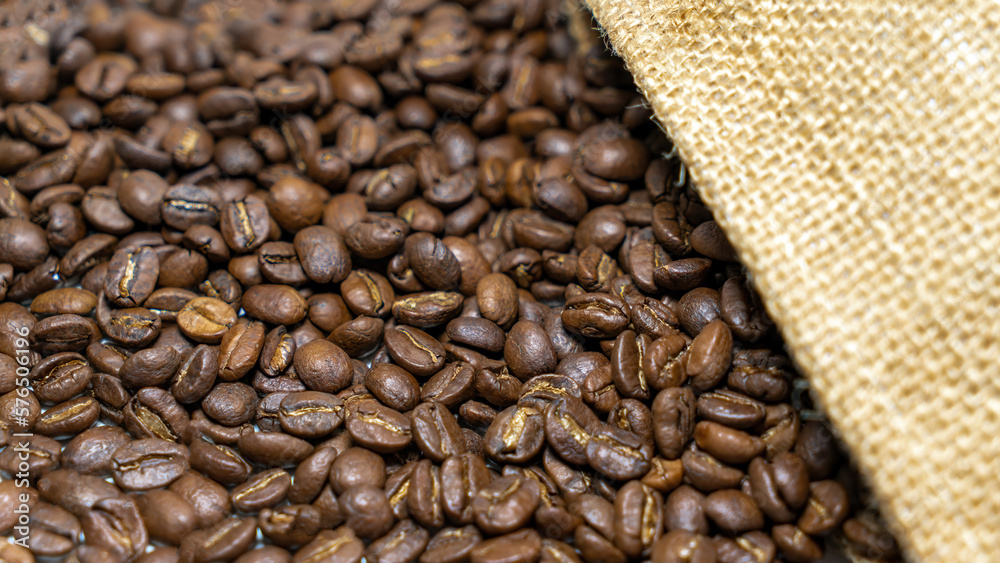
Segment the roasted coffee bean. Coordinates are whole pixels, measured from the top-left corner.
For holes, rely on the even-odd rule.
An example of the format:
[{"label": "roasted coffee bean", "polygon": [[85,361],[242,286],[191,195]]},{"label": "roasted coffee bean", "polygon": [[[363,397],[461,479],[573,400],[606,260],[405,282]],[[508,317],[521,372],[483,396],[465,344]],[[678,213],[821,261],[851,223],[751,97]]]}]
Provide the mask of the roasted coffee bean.
[{"label": "roasted coffee bean", "polygon": [[291,476],[283,469],[275,468],[250,476],[248,480],[234,487],[231,492],[233,506],[242,512],[250,513],[257,512],[264,508],[271,508],[278,504],[284,499],[291,484]]},{"label": "roasted coffee bean", "polygon": [[314,449],[312,445],[304,440],[279,432],[257,432],[242,430],[237,443],[238,450],[251,462],[267,467],[283,467],[297,463],[312,453]]},{"label": "roasted coffee bean", "polygon": [[528,406],[512,406],[501,412],[490,425],[484,437],[484,445],[489,456],[498,461],[512,463],[523,463],[538,454],[544,443],[544,413]]},{"label": "roasted coffee bean", "polygon": [[658,562],[669,563],[679,563],[683,562],[698,563],[710,563],[716,561],[716,550],[711,539],[704,535],[684,530],[674,530],[665,534],[654,545],[652,552],[652,558]]},{"label": "roasted coffee bean", "polygon": [[177,315],[177,324],[185,335],[199,342],[208,343],[219,343],[225,334],[236,321],[237,315],[230,306],[220,299],[205,297],[198,297],[190,301]]},{"label": "roasted coffee bean", "polygon": [[148,544],[148,532],[135,503],[130,497],[121,498],[103,499],[95,503],[92,510],[84,514],[81,518],[82,529],[89,545],[105,548],[115,557],[128,560],[142,553]]},{"label": "roasted coffee bean", "polygon": [[83,356],[73,352],[61,352],[49,356],[37,364],[30,372],[30,378],[33,383],[35,394],[41,401],[54,403],[65,401],[82,392],[88,385],[93,375],[93,371]]},{"label": "roasted coffee bean", "polygon": [[64,446],[61,456],[61,463],[65,468],[84,473],[102,476],[109,475],[112,467],[111,457],[118,448],[132,440],[122,428],[111,426],[99,426],[84,430],[78,434]]},{"label": "roasted coffee bean", "polygon": [[392,305],[392,314],[399,323],[411,325],[420,328],[435,327],[446,323],[458,314],[463,304],[463,299],[461,293],[438,291],[412,294],[397,298]]},{"label": "roasted coffee bean", "polygon": [[138,438],[155,437],[175,442],[180,440],[185,434],[189,421],[189,416],[187,412],[170,393],[157,387],[146,387],[138,391],[130,400],[123,410],[124,424],[131,434]]},{"label": "roasted coffee bean", "polygon": [[293,358],[293,363],[297,375],[306,386],[312,390],[330,393],[335,393],[349,385],[352,375],[352,370],[349,356],[334,343],[324,340],[316,340],[296,348]]},{"label": "roasted coffee bean", "polygon": [[584,336],[598,338],[610,338],[617,337],[628,325],[627,305],[618,297],[605,293],[590,293],[576,296],[567,300],[566,307],[562,315],[563,325],[570,331]]},{"label": "roasted coffee bean", "polygon": [[182,357],[177,351],[169,347],[160,347],[141,350],[133,354],[123,363],[119,374],[122,382],[125,386],[134,389],[157,386],[168,381],[173,377],[181,363]]},{"label": "roasted coffee bean", "polygon": [[409,445],[412,440],[411,424],[409,417],[382,405],[369,401],[363,401],[349,408],[348,414],[345,425],[352,438],[361,445],[380,453],[390,453],[398,451]]},{"label": "roasted coffee bean", "polygon": [[231,426],[237,426],[249,421],[252,417],[257,406],[258,398],[255,390],[248,385],[238,382],[224,382],[214,386],[201,402],[202,410],[212,419],[224,425]]},{"label": "roasted coffee bean", "polygon": [[242,518],[230,517],[204,528],[200,528],[186,536],[182,541],[180,547],[181,560],[202,561],[225,560],[232,560],[244,553],[252,544],[256,538],[257,522],[255,518]]},{"label": "roasted coffee bean", "polygon": [[241,318],[226,331],[222,338],[219,349],[219,378],[225,381],[234,381],[243,377],[256,364],[264,342],[265,330],[263,323]]},{"label": "roasted coffee bean", "polygon": [[252,471],[252,466],[234,449],[228,446],[220,444],[213,444],[201,439],[194,439],[189,446],[191,467],[218,482],[227,485],[236,485],[242,483],[248,479]]},{"label": "roasted coffee bean", "polygon": [[293,563],[305,563],[311,561],[320,561],[325,559],[337,562],[359,561],[365,551],[365,545],[348,526],[342,526],[334,530],[323,530],[318,533],[316,538],[301,548],[292,559]]},{"label": "roasted coffee bean", "polygon": [[19,478],[34,481],[44,474],[54,469],[59,465],[61,456],[60,445],[56,440],[39,434],[35,434],[25,438],[17,437],[17,447],[8,447],[0,452],[0,469],[6,474],[13,475],[18,474]]},{"label": "roasted coffee bean", "polygon": [[502,329],[509,330],[513,325],[516,319],[518,311],[517,304],[517,288],[515,283],[507,276],[500,274],[489,274],[480,279],[476,291],[477,302],[483,317],[494,322]]},{"label": "roasted coffee bean", "polygon": [[705,512],[712,521],[722,529],[730,533],[741,533],[762,528],[764,523],[763,515],[750,497],[741,491],[733,490],[722,490],[710,493],[705,500]]},{"label": "roasted coffee bean", "polygon": [[412,327],[398,326],[386,330],[384,334],[384,341],[389,353],[397,364],[416,376],[427,377],[437,372],[443,367],[445,359],[445,350],[439,342],[424,331]]},{"label": "roasted coffee bean", "polygon": [[433,402],[425,402],[416,407],[411,414],[411,423],[415,441],[423,454],[435,462],[440,463],[450,456],[461,454],[465,452],[465,441],[457,420],[443,405]]},{"label": "roasted coffee bean", "polygon": [[663,500],[659,493],[637,481],[631,481],[620,489],[615,501],[614,537],[616,546],[630,557],[639,557],[650,552],[654,543],[659,539],[663,525]]},{"label": "roasted coffee bean", "polygon": [[248,315],[270,324],[293,325],[305,318],[307,310],[307,303],[305,298],[293,288],[282,285],[276,285],[262,284],[251,287],[243,295],[242,304]]},{"label": "roasted coffee bean", "polygon": [[171,383],[170,391],[179,402],[187,404],[194,403],[202,399],[214,386],[218,372],[219,349],[202,344],[194,348],[181,362],[177,368]]},{"label": "roasted coffee bean", "polygon": [[353,358],[358,358],[366,355],[378,347],[382,342],[385,322],[378,318],[360,316],[336,327],[329,336],[329,340],[338,346]]},{"label": "roasted coffee bean", "polygon": [[812,538],[794,525],[788,524],[783,524],[772,527],[771,537],[784,558],[794,563],[805,563],[822,559],[824,554],[822,547]]},{"label": "roasted coffee bean", "polygon": [[600,423],[599,419],[578,399],[571,397],[557,399],[545,409],[545,436],[552,449],[568,462],[580,465],[587,463],[586,450],[594,431]]},{"label": "roasted coffee bean", "polygon": [[499,535],[519,529],[529,521],[540,499],[538,486],[533,480],[523,477],[508,476],[494,480],[477,493],[472,502],[472,510],[477,526],[490,535]]},{"label": "roasted coffee bean", "polygon": [[134,500],[148,532],[150,539],[163,541],[170,544],[179,545],[186,536],[195,530],[197,523],[193,507],[182,497],[176,493],[163,489],[149,491],[144,494],[135,496]]},{"label": "roasted coffee bean", "polygon": [[493,322],[484,318],[460,317],[449,322],[446,329],[448,335],[451,340],[457,343],[478,348],[485,351],[496,353],[502,351],[506,340],[505,332]]},{"label": "roasted coffee bean", "polygon": [[329,435],[342,424],[342,401],[330,394],[312,391],[290,393],[281,400],[281,406],[278,413],[279,420],[283,429],[293,435],[305,438],[314,438]]},{"label": "roasted coffee bean", "polygon": [[694,439],[699,448],[712,455],[717,459],[726,463],[737,464],[745,463],[764,452],[765,445],[763,440],[747,433],[715,422],[707,421],[702,421],[697,423],[694,430]]},{"label": "roasted coffee bean", "polygon": [[551,342],[542,327],[535,323],[527,320],[521,320],[512,326],[505,343],[504,350],[504,357],[508,364],[510,371],[524,382],[534,376],[552,372],[557,364],[557,358]]},{"label": "roasted coffee bean", "polygon": [[652,445],[630,432],[606,425],[602,425],[593,431],[591,438],[587,445],[586,454],[589,465],[598,472],[610,478],[618,480],[625,480],[638,478],[649,470],[653,453]]},{"label": "roasted coffee bean", "polygon": [[471,365],[464,362],[454,362],[449,364],[425,382],[421,389],[421,401],[435,401],[449,408],[453,408],[475,396],[475,372]]},{"label": "roasted coffee bean", "polygon": [[146,490],[167,486],[186,472],[189,467],[187,448],[158,438],[147,438],[134,441],[119,448],[112,456],[112,477],[119,486],[127,490]]},{"label": "roasted coffee bean", "polygon": [[230,497],[227,490],[221,485],[197,472],[191,471],[182,476],[171,484],[168,490],[176,493],[184,498],[194,509],[199,529],[210,527],[223,520],[232,508]]},{"label": "roasted coffee bean", "polygon": [[660,391],[655,400],[652,407],[653,425],[653,433],[659,453],[668,459],[676,459],[681,456],[686,445],[694,433],[696,408],[694,394],[690,388],[671,388]]}]

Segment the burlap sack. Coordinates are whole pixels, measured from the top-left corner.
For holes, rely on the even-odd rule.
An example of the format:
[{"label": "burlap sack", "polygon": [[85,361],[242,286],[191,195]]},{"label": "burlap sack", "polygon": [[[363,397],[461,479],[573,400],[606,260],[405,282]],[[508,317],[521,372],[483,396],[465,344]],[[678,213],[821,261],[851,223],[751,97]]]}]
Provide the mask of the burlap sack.
[{"label": "burlap sack", "polygon": [[587,0],[593,12],[679,148],[697,186],[746,263],[802,370],[809,376],[830,417],[873,486],[883,511],[912,561],[1000,562],[1000,373],[1000,73],[1000,9],[995,2],[968,0],[877,1],[855,0]]}]

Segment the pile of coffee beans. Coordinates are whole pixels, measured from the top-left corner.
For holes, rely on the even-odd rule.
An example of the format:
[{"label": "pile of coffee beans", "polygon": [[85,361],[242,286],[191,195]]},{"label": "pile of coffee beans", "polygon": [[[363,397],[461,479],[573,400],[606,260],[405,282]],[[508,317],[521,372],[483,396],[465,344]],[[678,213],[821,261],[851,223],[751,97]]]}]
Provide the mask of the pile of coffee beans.
[{"label": "pile of coffee beans", "polygon": [[0,53],[0,422],[0,528],[2,561],[142,562],[326,562],[515,563],[628,562],[753,563],[817,561],[839,539],[868,557],[898,558],[894,540],[868,511],[834,438],[814,409],[731,246],[702,203],[620,61],[606,51],[588,15],[557,0],[493,0],[441,3],[428,0],[79,0],[6,3]]}]

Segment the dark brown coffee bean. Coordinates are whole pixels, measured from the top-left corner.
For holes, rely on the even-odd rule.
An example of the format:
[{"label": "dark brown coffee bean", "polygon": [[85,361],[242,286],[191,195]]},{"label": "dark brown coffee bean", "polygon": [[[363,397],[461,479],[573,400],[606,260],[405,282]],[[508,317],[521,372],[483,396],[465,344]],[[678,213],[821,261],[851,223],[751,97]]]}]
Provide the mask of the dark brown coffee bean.
[{"label": "dark brown coffee bean", "polygon": [[435,466],[430,460],[424,459],[415,463],[409,478],[409,485],[407,493],[407,513],[418,523],[429,528],[439,528],[444,524],[445,518],[442,503],[442,485],[439,467]]},{"label": "dark brown coffee bean", "polygon": [[653,453],[652,445],[630,432],[613,427],[602,425],[593,431],[591,439],[587,444],[586,455],[588,462],[596,471],[613,479],[620,480],[626,480],[638,478],[649,470]]},{"label": "dark brown coffee bean", "polygon": [[145,387],[136,393],[122,411],[126,428],[135,438],[157,437],[165,440],[177,442],[185,435],[190,418],[187,412],[168,391],[155,387]]},{"label": "dark brown coffee bean", "polygon": [[247,253],[255,250],[268,240],[270,229],[269,221],[270,217],[266,204],[258,197],[251,195],[238,201],[225,203],[222,207],[220,219],[220,231],[225,239],[228,246],[236,253]]},{"label": "dark brown coffee bean", "polygon": [[51,403],[63,402],[82,392],[87,386],[93,375],[93,371],[84,357],[79,354],[71,352],[63,352],[51,355],[35,365],[29,376],[33,383],[34,391],[39,400]]},{"label": "dark brown coffee bean", "polygon": [[263,432],[241,431],[237,444],[239,451],[251,462],[267,467],[283,467],[295,464],[310,455],[314,449],[307,441],[279,432]]},{"label": "dark brown coffee bean", "polygon": [[186,500],[176,493],[166,490],[153,490],[141,495],[134,496],[134,500],[151,539],[163,541],[178,546],[188,534],[194,531],[197,523],[194,510]]},{"label": "dark brown coffee bean", "polygon": [[249,513],[258,512],[265,508],[270,508],[280,503],[284,499],[291,484],[291,477],[284,469],[276,468],[253,475],[245,482],[233,488],[231,492],[233,506],[242,512]]},{"label": "dark brown coffee bean", "polygon": [[146,438],[134,441],[119,448],[112,456],[112,476],[117,484],[125,490],[147,490],[166,486],[177,479],[187,471],[189,467],[187,448],[158,438]]},{"label": "dark brown coffee bean", "polygon": [[421,401],[436,401],[449,408],[453,408],[475,396],[475,372],[471,365],[464,362],[454,362],[447,365],[440,371],[425,382],[421,389]]},{"label": "dark brown coffee bean", "polygon": [[692,533],[707,534],[709,530],[709,523],[705,508],[705,495],[688,485],[682,485],[668,495],[664,509],[665,520],[664,524],[667,531],[684,530]]},{"label": "dark brown coffee bean", "polygon": [[112,426],[99,426],[84,430],[78,434],[64,446],[61,456],[61,464],[66,468],[83,473],[101,476],[109,475],[112,467],[111,460],[114,451],[131,440],[127,433],[121,428]]},{"label": "dark brown coffee bean", "polygon": [[243,296],[242,304],[247,314],[268,323],[275,324],[292,325],[305,318],[307,310],[307,303],[305,298],[293,288],[282,285],[261,284],[247,289]]},{"label": "dark brown coffee bean", "polygon": [[482,541],[481,533],[473,526],[466,526],[462,528],[444,528],[432,537],[428,544],[427,549],[420,558],[420,563],[429,563],[437,561],[452,563],[467,560],[471,551]]},{"label": "dark brown coffee bean", "polygon": [[33,481],[37,479],[42,475],[58,467],[60,460],[60,446],[58,442],[46,436],[35,434],[24,438],[15,436],[16,442],[0,452],[0,470],[9,475],[17,475],[19,479]]},{"label": "dark brown coffee bean", "polygon": [[439,342],[423,331],[412,327],[401,326],[391,328],[385,331],[384,339],[389,352],[397,363],[414,375],[425,377],[437,372],[443,367],[445,358],[445,350]]},{"label": "dark brown coffee bean", "polygon": [[242,483],[248,479],[253,470],[250,464],[234,449],[228,446],[220,444],[213,444],[201,439],[197,439],[192,441],[189,447],[190,453],[190,463],[192,468],[203,473],[212,479],[225,485],[236,485]]},{"label": "dark brown coffee bean", "polygon": [[774,526],[771,532],[771,537],[784,558],[793,563],[808,563],[822,559],[824,554],[822,547],[808,535],[794,525],[788,524]]},{"label": "dark brown coffee bean", "polygon": [[135,389],[156,386],[168,381],[173,377],[181,363],[182,357],[177,351],[169,347],[160,347],[141,350],[126,359],[121,368],[120,375],[123,384],[127,387]]},{"label": "dark brown coffee bean", "polygon": [[654,543],[659,539],[663,525],[663,500],[659,493],[637,481],[631,481],[620,489],[615,501],[614,540],[617,547],[630,557],[639,557],[650,552]]},{"label": "dark brown coffee bean", "polygon": [[665,563],[712,563],[716,561],[716,551],[712,541],[706,536],[685,530],[673,530],[663,535],[654,545],[652,552],[652,557],[655,561]]},{"label": "dark brown coffee bean", "polygon": [[152,292],[159,274],[159,262],[152,250],[147,247],[142,247],[135,251],[125,250],[118,251],[113,257],[109,266],[109,274],[105,280],[105,294],[112,303],[122,307],[133,307],[141,305]]},{"label": "dark brown coffee bean", "polygon": [[697,408],[699,416],[735,428],[745,429],[754,427],[764,420],[765,412],[763,404],[742,394],[726,389],[704,394],[698,397]]},{"label": "dark brown coffee bean", "polygon": [[282,428],[288,433],[301,438],[316,438],[329,435],[342,424],[342,401],[333,395],[314,391],[303,391],[305,392],[290,393],[281,400],[281,405],[278,415]]},{"label": "dark brown coffee bean", "polygon": [[501,412],[490,425],[484,437],[486,450],[490,457],[500,462],[513,463],[524,463],[539,453],[544,442],[544,417],[543,413],[531,407],[525,406],[512,406]]},{"label": "dark brown coffee bean", "polygon": [[578,399],[570,397],[556,400],[545,410],[545,436],[552,449],[568,462],[580,465],[587,463],[586,450],[593,433],[600,423],[599,419]]},{"label": "dark brown coffee bean", "polygon": [[253,518],[241,518],[231,517],[219,521],[208,527],[198,529],[184,537],[179,548],[182,560],[201,561],[232,560],[244,553],[253,543],[256,537],[257,521]]},{"label": "dark brown coffee bean", "polygon": [[385,462],[381,456],[366,449],[355,447],[347,449],[340,453],[332,463],[329,473],[329,482],[335,492],[340,495],[351,489],[359,487],[368,487],[381,488],[386,482],[386,469]]},{"label": "dark brown coffee bean", "polygon": [[148,532],[135,503],[130,497],[103,499],[95,503],[92,510],[81,516],[82,529],[89,545],[104,548],[115,558],[125,560],[134,558],[143,552],[148,544]]},{"label": "dark brown coffee bean", "polygon": [[534,376],[552,372],[556,367],[557,359],[550,340],[542,327],[535,323],[526,320],[522,320],[513,325],[508,335],[504,348],[504,356],[512,373],[523,381]]},{"label": "dark brown coffee bean", "polygon": [[669,388],[659,392],[652,406],[653,424],[653,434],[660,454],[669,459],[676,459],[681,456],[686,445],[693,435],[695,426],[695,416],[696,410],[694,394],[690,388]]},{"label": "dark brown coffee bean", "polygon": [[243,377],[256,364],[264,342],[265,330],[263,323],[242,318],[236,321],[223,336],[219,349],[219,378],[224,381],[234,381]]},{"label": "dark brown coffee bean", "polygon": [[850,503],[847,492],[841,484],[832,480],[817,481],[809,484],[810,494],[809,499],[797,523],[798,528],[808,534],[815,535],[824,533],[840,525],[847,516],[850,509]]},{"label": "dark brown coffee bean", "polygon": [[412,294],[397,298],[392,305],[392,314],[399,323],[411,325],[420,328],[434,327],[446,323],[460,312],[463,302],[463,296],[456,292],[437,291]]},{"label": "dark brown coffee bean", "polygon": [[226,382],[215,385],[202,401],[201,406],[204,412],[212,419],[226,426],[237,426],[249,421],[252,417],[257,405],[258,398],[254,389],[246,384],[238,382]]},{"label": "dark brown coffee bean", "polygon": [[739,430],[731,428],[715,422],[707,421],[700,421],[695,427],[694,438],[698,447],[723,462],[734,464],[742,464],[763,453],[765,444],[760,438]]},{"label": "dark brown coffee bean", "polygon": [[514,325],[517,315],[517,286],[510,278],[502,274],[488,274],[481,279],[477,285],[476,296],[483,317],[494,322],[503,329],[507,330]]},{"label": "dark brown coffee bean", "polygon": [[616,337],[627,327],[629,319],[626,313],[627,305],[619,298],[610,294],[602,293],[590,293],[576,296],[567,300],[566,307],[562,314],[563,325],[572,332],[585,336],[599,338],[611,338]]},{"label": "dark brown coffee bean", "polygon": [[31,329],[28,338],[33,348],[43,355],[55,354],[61,352],[82,351],[92,342],[98,340],[100,332],[96,324],[90,319],[73,314],[63,314],[45,318],[36,323]]},{"label": "dark brown coffee bean", "polygon": [[336,393],[348,385],[352,376],[352,370],[349,356],[335,344],[325,340],[317,340],[296,348],[294,355],[293,364],[298,376],[305,385],[313,390],[328,393]]},{"label": "dark brown coffee bean", "polygon": [[182,403],[189,404],[199,401],[210,391],[214,384],[218,373],[218,361],[219,349],[202,344],[196,347],[182,360],[175,373],[170,388],[171,393]]},{"label": "dark brown coffee bean", "polygon": [[387,533],[394,523],[394,519],[389,501],[380,489],[363,485],[346,490],[339,498],[341,510],[345,516],[346,525],[361,537],[374,539],[382,536]]},{"label": "dark brown coffee bean", "polygon": [[292,559],[293,563],[303,563],[326,560],[337,563],[343,562],[360,561],[365,551],[365,543],[356,536],[354,531],[347,526],[343,526],[334,530],[323,530],[318,533],[315,539],[301,548]]},{"label": "dark brown coffee bean", "polygon": [[390,453],[398,451],[409,445],[412,440],[412,435],[410,421],[408,417],[387,407],[371,401],[364,401],[352,406],[346,419],[346,427],[352,438],[361,445],[380,453]]}]

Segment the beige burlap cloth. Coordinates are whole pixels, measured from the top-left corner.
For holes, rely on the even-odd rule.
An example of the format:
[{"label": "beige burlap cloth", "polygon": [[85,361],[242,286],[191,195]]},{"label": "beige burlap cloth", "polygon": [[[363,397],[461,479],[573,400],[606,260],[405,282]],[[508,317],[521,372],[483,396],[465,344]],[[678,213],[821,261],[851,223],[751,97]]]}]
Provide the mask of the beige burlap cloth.
[{"label": "beige burlap cloth", "polygon": [[613,47],[622,56],[687,163],[695,183],[743,258],[800,366],[809,377],[828,414],[873,487],[883,511],[913,562],[1000,562],[1000,208],[1000,4],[971,0],[782,0],[587,0]]}]

